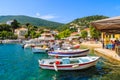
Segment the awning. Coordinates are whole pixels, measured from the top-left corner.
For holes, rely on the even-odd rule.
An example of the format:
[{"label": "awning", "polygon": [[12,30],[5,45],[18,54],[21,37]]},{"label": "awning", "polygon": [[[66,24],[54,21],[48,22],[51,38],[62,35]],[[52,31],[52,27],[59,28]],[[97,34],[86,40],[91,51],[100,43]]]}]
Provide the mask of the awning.
[{"label": "awning", "polygon": [[96,29],[100,31],[109,33],[113,33],[117,34],[118,33],[119,35],[120,31],[120,16],[117,17],[109,18],[95,21],[91,22],[91,25],[96,28]]}]

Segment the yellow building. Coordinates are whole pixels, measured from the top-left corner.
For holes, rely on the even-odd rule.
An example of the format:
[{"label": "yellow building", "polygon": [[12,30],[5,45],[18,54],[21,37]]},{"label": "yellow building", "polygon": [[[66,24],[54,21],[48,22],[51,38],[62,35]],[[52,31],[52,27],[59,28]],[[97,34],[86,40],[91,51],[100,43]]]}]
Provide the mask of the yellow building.
[{"label": "yellow building", "polygon": [[108,33],[110,34],[102,32],[101,39],[102,37],[102,41],[104,38],[104,43],[105,45],[110,44],[116,40],[120,40],[120,34],[112,34]]}]

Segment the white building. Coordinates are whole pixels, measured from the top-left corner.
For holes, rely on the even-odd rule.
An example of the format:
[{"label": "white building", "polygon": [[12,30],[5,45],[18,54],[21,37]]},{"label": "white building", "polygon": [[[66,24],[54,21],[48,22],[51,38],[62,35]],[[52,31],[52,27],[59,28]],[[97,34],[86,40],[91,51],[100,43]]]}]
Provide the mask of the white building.
[{"label": "white building", "polygon": [[12,20],[8,21],[7,20],[6,24],[11,25],[11,23],[14,21]]}]

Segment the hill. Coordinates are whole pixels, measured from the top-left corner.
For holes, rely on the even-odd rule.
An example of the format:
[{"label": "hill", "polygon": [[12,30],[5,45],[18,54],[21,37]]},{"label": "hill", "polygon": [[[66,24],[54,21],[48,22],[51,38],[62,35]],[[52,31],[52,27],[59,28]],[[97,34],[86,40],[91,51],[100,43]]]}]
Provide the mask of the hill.
[{"label": "hill", "polygon": [[20,16],[0,16],[0,23],[5,23],[10,20],[16,19],[20,24],[24,24],[29,23],[35,26],[39,26],[52,27],[57,27],[63,25],[62,23],[55,22],[42,19],[38,18],[31,17],[22,15],[18,15]]},{"label": "hill", "polygon": [[88,28],[90,26],[90,22],[97,20],[108,18],[107,16],[99,15],[92,15],[94,16],[89,16],[81,18],[78,18],[67,24],[62,26],[62,27],[57,28],[61,31],[71,27],[72,26],[76,27],[80,27],[81,29]]}]

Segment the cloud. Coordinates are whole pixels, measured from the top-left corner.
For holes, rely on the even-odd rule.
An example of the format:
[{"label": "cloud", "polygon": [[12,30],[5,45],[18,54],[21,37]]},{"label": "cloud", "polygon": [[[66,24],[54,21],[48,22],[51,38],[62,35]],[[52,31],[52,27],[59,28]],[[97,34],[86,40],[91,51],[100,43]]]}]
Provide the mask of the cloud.
[{"label": "cloud", "polygon": [[40,15],[40,13],[36,13],[36,17],[49,20],[51,19],[58,18],[57,16],[48,14],[46,15]]},{"label": "cloud", "polygon": [[40,16],[40,18],[45,19],[51,19],[56,18],[56,16],[50,15],[43,15],[45,16]]},{"label": "cloud", "polygon": [[38,13],[36,13],[36,16],[40,16],[40,14]]}]

